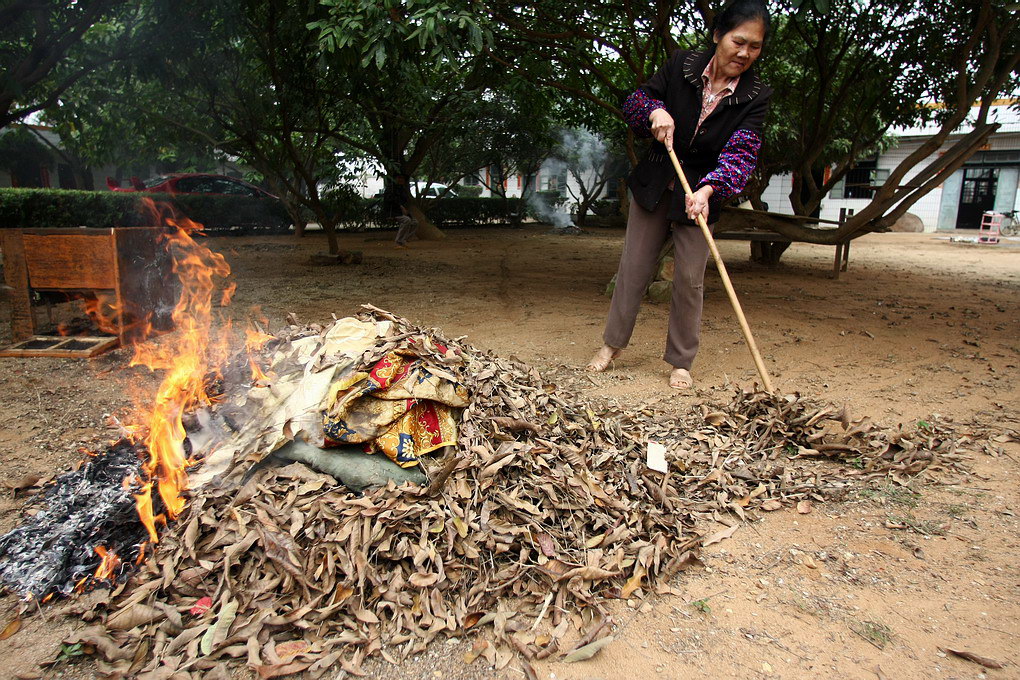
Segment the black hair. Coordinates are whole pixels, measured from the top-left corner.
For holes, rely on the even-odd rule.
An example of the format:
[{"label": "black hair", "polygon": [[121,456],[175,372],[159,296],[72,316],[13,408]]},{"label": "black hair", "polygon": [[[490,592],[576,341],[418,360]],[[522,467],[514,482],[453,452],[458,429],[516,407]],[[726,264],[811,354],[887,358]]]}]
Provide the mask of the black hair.
[{"label": "black hair", "polygon": [[761,0],[734,0],[726,5],[723,9],[717,12],[711,27],[710,38],[716,35],[722,36],[749,21],[761,21],[764,27],[766,41],[770,32],[770,16],[765,3]]}]

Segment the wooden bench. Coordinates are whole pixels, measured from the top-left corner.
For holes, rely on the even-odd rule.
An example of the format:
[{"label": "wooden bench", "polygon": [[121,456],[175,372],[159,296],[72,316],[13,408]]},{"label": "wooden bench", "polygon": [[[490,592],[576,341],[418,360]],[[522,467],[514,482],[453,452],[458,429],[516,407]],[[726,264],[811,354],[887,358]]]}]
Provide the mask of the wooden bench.
[{"label": "wooden bench", "polygon": [[[740,240],[763,243],[781,243],[790,244],[796,242],[803,242],[773,231],[762,229],[747,229],[723,231],[714,234],[715,240]],[[841,208],[839,221],[827,220],[818,218],[757,211],[761,214],[776,218],[815,223],[834,225],[838,228],[854,211]],[[832,279],[838,279],[840,272],[848,270],[850,239],[835,244],[835,253],[833,262]],[[737,215],[737,210],[724,209],[728,215]]]}]

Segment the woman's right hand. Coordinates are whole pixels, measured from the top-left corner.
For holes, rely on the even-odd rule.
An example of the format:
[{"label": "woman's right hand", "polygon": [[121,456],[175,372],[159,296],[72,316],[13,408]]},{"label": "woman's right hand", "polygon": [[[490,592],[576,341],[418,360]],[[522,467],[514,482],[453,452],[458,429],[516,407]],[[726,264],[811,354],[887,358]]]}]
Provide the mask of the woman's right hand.
[{"label": "woman's right hand", "polygon": [[669,115],[665,109],[660,108],[653,111],[649,115],[650,126],[652,134],[656,140],[662,143],[668,148],[672,147],[675,126],[673,118]]}]

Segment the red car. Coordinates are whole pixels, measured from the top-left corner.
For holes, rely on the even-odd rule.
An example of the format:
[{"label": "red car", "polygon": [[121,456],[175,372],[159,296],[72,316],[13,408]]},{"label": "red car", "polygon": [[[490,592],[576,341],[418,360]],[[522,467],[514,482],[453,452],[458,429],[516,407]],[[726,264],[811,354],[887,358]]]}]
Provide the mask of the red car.
[{"label": "red car", "polygon": [[143,183],[136,177],[131,178],[129,187],[121,187],[113,178],[107,177],[107,185],[110,190],[118,192],[139,192],[177,194],[198,194],[243,197],[253,199],[234,201],[227,213],[214,209],[210,212],[200,206],[190,206],[195,212],[189,212],[187,216],[204,225],[206,233],[248,233],[254,231],[266,233],[286,233],[290,228],[292,221],[282,201],[277,197],[245,181],[218,174],[194,173],[176,173],[157,176]]},{"label": "red car", "polygon": [[277,197],[245,181],[218,174],[192,173],[173,173],[157,176],[142,183],[136,176],[130,179],[131,187],[121,187],[112,177],[107,177],[106,183],[110,190],[122,192],[181,193],[219,194],[248,196],[256,198],[267,198],[276,199]]}]

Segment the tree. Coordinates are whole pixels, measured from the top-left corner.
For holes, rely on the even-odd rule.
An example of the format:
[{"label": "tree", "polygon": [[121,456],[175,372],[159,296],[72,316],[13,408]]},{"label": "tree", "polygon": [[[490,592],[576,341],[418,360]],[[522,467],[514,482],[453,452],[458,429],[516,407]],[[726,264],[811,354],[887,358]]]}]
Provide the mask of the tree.
[{"label": "tree", "polygon": [[556,107],[550,105],[550,98],[545,92],[510,74],[498,89],[490,91],[462,113],[463,119],[470,122],[455,134],[445,135],[433,146],[427,157],[424,173],[430,180],[439,179],[452,183],[471,175],[477,175],[480,184],[505,201],[516,175],[520,177],[522,197],[533,191],[533,178],[556,144],[555,129]]},{"label": "tree", "polygon": [[422,172],[431,151],[446,138],[460,134],[472,123],[463,115],[501,81],[495,65],[482,55],[482,48],[490,39],[483,24],[471,10],[471,2],[435,2],[405,3],[394,0],[321,0],[329,15],[310,25],[318,31],[320,44],[332,69],[344,75],[337,92],[365,124],[356,129],[337,131],[333,136],[341,144],[360,151],[379,163],[387,175],[388,191],[399,191],[419,224],[418,237],[429,239],[444,238],[410,191],[410,180]]},{"label": "tree", "polygon": [[330,89],[341,76],[330,72],[318,53],[316,36],[306,25],[322,15],[317,0],[219,0],[215,2],[185,0],[161,7],[160,21],[169,29],[150,43],[146,57],[93,76],[88,88],[57,109],[65,127],[78,130],[89,157],[136,155],[199,159],[219,154],[255,169],[285,201],[296,224],[302,225],[301,207],[311,212],[325,231],[331,254],[339,252],[334,216],[322,199],[321,189],[339,179],[338,147],[334,133],[341,127],[348,129],[360,123]]},{"label": "tree", "polygon": [[[485,2],[495,24],[501,28],[488,54],[507,69],[540,86],[562,93],[572,104],[561,108],[564,113],[563,125],[584,128],[606,134],[623,129],[621,106],[626,97],[649,78],[677,48],[695,46],[703,40],[704,17],[710,16],[709,2],[701,0],[691,3],[668,0],[619,0],[601,3],[552,1],[548,0],[530,3]],[[637,163],[639,153],[632,134],[627,129],[626,152],[632,164]]]},{"label": "tree", "polygon": [[33,113],[54,105],[63,94],[83,77],[101,67],[130,56],[129,38],[141,22],[141,12],[129,9],[125,0],[79,0],[75,2],[56,0],[13,0],[0,9],[0,56],[3,60],[0,75],[0,129]]},{"label": "tree", "polygon": [[[810,215],[832,189],[862,157],[871,156],[888,143],[887,135],[895,126],[936,122],[937,133],[898,164],[867,205],[837,230],[813,228],[810,224],[750,216],[756,223],[798,240],[828,245],[888,227],[965,162],[999,126],[986,122],[990,101],[1015,87],[1018,59],[1017,13],[998,0],[974,0],[964,3],[941,0],[934,2],[883,0],[830,0],[821,10],[814,4],[805,4],[790,18],[781,22],[763,66],[768,81],[777,90],[770,116],[761,179],[753,190],[760,192],[771,173],[792,169],[794,180],[790,200],[797,215]],[[973,131],[936,156],[952,132],[973,113]]]},{"label": "tree", "polygon": [[577,226],[584,226],[588,212],[594,204],[602,195],[608,182],[625,174],[629,166],[623,153],[619,137],[606,139],[583,128],[577,129],[565,129],[560,131],[560,142],[554,155],[563,162],[568,172],[574,179],[577,191],[568,183],[567,190],[575,204],[576,220]]}]

